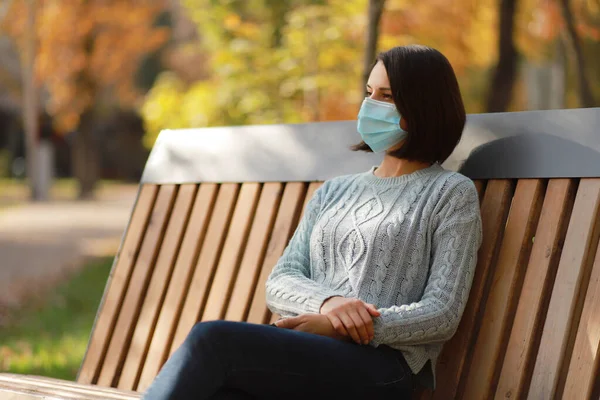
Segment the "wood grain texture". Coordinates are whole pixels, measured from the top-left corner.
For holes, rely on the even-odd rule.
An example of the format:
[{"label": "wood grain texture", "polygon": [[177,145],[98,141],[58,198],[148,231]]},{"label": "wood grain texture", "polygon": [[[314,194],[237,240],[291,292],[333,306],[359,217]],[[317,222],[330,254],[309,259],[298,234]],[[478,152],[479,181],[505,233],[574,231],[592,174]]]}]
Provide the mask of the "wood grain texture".
[{"label": "wood grain texture", "polygon": [[95,383],[103,362],[105,355],[129,282],[155,200],[159,188],[155,185],[142,185],[121,247],[118,253],[106,287],[102,303],[99,308],[86,353],[80,370],[76,381],[83,384],[90,384]]},{"label": "wood grain texture", "polygon": [[563,399],[590,399],[599,373],[600,357],[600,251],[596,251],[596,256],[587,291],[580,321],[578,328],[570,364],[567,375]]},{"label": "wood grain texture", "polygon": [[512,331],[507,348],[495,398],[500,399],[518,399],[523,397],[525,386],[529,384],[543,325],[545,320],[546,312],[560,257],[574,198],[574,181],[566,179],[556,179],[549,182],[533,246],[524,281],[521,297],[518,304]]},{"label": "wood grain texture", "polygon": [[126,352],[131,339],[144,298],[158,252],[161,247],[166,227],[169,219],[177,189],[175,185],[164,185],[159,188],[157,197],[135,265],[117,321],[115,325],[107,352],[98,380],[98,385],[105,386],[113,386],[119,377]]},{"label": "wood grain texture", "polygon": [[83,384],[57,379],[30,375],[4,374],[0,373],[0,398],[4,400],[9,399],[19,400],[29,398],[16,395],[13,397],[7,396],[8,392],[4,392],[3,389],[9,390],[13,393],[27,394],[32,396],[36,399],[57,400],[75,399],[80,400],[132,400],[141,398],[141,394],[131,391],[120,390],[93,385]]},{"label": "wood grain texture", "polygon": [[201,319],[203,321],[207,321],[221,319],[224,317],[231,293],[232,288],[237,276],[238,269],[246,246],[250,229],[256,208],[261,189],[261,185],[257,183],[246,183],[242,185],[230,225],[229,230],[209,292],[208,297]]},{"label": "wood grain texture", "polygon": [[168,223],[164,239],[160,248],[156,263],[153,267],[152,275],[148,289],[144,298],[141,311],[138,319],[135,323],[134,333],[125,359],[122,373],[118,381],[117,388],[127,390],[132,390],[136,387],[141,367],[144,362],[148,348],[162,304],[181,243],[197,188],[197,185],[184,185],[179,188]]},{"label": "wood grain texture", "polygon": [[195,198],[190,217],[173,272],[151,341],[136,390],[145,391],[152,381],[167,358],[169,349],[190,284],[201,246],[205,239],[210,219],[212,215],[218,189],[218,184],[201,184]]},{"label": "wood grain texture", "polygon": [[244,255],[241,264],[239,272],[233,288],[225,319],[233,321],[245,321],[252,299],[256,286],[261,267],[263,263],[268,243],[274,224],[283,191],[283,184],[279,183],[266,183],[263,188]]},{"label": "wood grain texture", "polygon": [[570,355],[574,340],[573,329],[577,328],[581,312],[582,296],[585,296],[585,287],[581,284],[589,278],[593,257],[598,239],[598,210],[600,203],[600,179],[582,179],[579,185],[552,293],[528,395],[530,400],[560,398],[566,376],[566,367],[570,361]]},{"label": "wood grain texture", "polygon": [[188,293],[192,294],[186,297],[181,313],[170,350],[170,355],[178,348],[194,325],[198,322],[203,310],[213,278],[223,247],[239,191],[239,185],[231,183],[221,185],[206,237],[203,243],[197,263],[194,270]]},{"label": "wood grain texture", "polygon": [[500,369],[519,297],[532,242],[532,238],[538,223],[543,197],[543,182],[539,180],[520,180],[517,185],[505,231],[488,299],[486,305],[480,331],[477,340],[463,398],[476,400],[491,398],[495,390],[496,380]]},{"label": "wood grain texture", "polygon": [[477,180],[473,182],[475,186],[477,191],[480,203],[480,205],[483,203],[485,191],[486,190],[487,182],[486,180]]}]

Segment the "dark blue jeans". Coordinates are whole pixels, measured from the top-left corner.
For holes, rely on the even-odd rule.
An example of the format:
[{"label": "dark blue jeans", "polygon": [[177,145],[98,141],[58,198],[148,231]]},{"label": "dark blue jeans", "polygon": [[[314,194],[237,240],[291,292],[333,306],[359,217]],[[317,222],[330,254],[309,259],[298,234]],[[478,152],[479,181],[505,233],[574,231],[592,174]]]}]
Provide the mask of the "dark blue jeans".
[{"label": "dark blue jeans", "polygon": [[401,353],[385,346],[377,348],[349,343],[322,336],[264,325],[221,321],[198,323],[192,330],[182,345],[166,363],[144,396],[145,400],[188,399],[200,400],[209,399],[368,399],[410,399],[412,394],[412,374]]}]

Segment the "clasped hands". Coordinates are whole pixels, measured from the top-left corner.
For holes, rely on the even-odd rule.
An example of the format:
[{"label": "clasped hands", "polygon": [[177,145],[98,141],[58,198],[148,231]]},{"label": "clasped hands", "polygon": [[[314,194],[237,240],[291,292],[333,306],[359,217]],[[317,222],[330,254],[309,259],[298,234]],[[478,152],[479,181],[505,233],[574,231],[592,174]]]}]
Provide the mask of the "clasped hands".
[{"label": "clasped hands", "polygon": [[374,337],[373,318],[381,315],[375,306],[364,302],[358,299],[354,299],[335,296],[326,300],[321,307],[320,314],[305,314],[277,321],[275,325],[280,328],[291,329],[330,337],[341,340],[351,340],[359,344],[368,344]]}]

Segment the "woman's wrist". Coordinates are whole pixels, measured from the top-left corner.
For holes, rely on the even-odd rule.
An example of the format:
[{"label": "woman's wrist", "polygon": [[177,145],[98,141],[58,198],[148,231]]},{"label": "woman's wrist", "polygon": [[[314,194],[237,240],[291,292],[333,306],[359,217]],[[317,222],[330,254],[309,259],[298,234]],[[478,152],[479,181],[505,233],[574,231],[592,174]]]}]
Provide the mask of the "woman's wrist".
[{"label": "woman's wrist", "polygon": [[327,312],[327,310],[326,307],[324,312],[324,308],[326,304],[330,300],[336,298],[341,297],[343,296],[335,295],[325,299],[322,303],[319,309],[319,313],[322,314],[326,314]]}]

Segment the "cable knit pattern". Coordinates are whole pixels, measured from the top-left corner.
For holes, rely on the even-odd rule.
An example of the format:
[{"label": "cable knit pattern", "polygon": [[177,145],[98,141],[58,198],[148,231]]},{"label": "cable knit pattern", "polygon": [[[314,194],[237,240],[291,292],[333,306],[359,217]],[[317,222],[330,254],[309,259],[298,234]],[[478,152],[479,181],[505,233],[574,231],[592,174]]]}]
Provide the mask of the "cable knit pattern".
[{"label": "cable knit pattern", "polygon": [[413,372],[418,373],[429,359],[434,366],[444,343],[454,335],[465,307],[471,285],[482,234],[478,196],[472,181],[460,174],[448,171],[436,164],[428,168],[401,177],[379,178],[374,175],[374,168],[362,174],[339,177],[325,182],[309,202],[304,216],[283,255],[274,268],[267,282],[267,304],[272,311],[287,317],[309,312],[318,313],[323,302],[331,296],[355,297],[376,305],[382,315],[374,320],[375,336],[371,346],[387,345],[402,351]]}]

